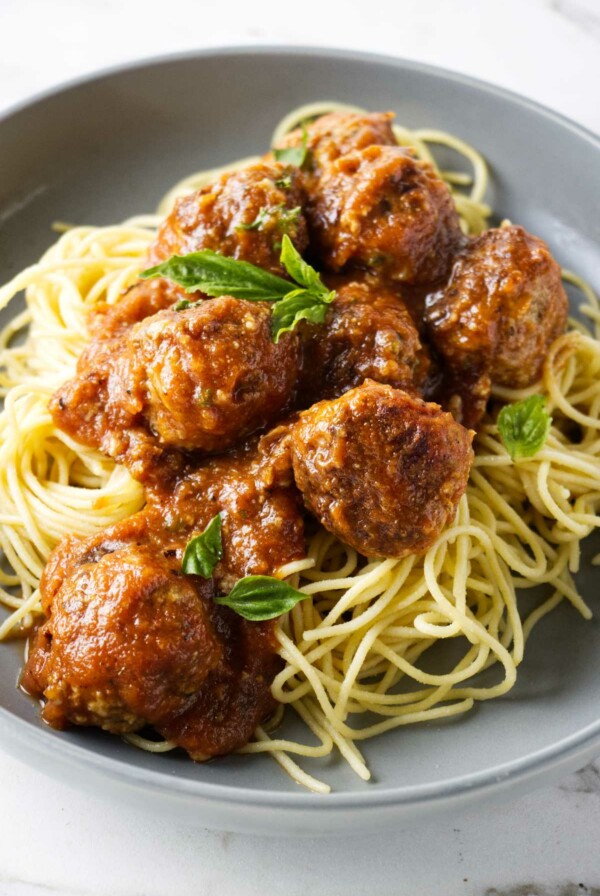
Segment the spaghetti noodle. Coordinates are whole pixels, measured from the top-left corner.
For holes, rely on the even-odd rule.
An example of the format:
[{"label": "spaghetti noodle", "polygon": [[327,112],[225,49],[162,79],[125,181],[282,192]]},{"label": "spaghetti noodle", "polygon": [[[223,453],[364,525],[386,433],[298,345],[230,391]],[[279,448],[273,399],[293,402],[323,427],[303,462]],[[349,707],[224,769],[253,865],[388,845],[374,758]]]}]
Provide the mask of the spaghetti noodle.
[{"label": "spaghetti noodle", "polygon": [[[330,788],[301,769],[293,757],[325,757],[336,749],[364,781],[371,776],[357,744],[399,726],[462,714],[476,702],[504,695],[514,685],[528,635],[536,623],[565,599],[587,619],[592,613],[577,591],[574,577],[580,566],[580,542],[600,524],[600,310],[592,290],[573,273],[564,277],[584,294],[581,310],[590,322],[589,330],[578,321],[553,344],[545,363],[542,381],[525,390],[495,389],[492,409],[478,431],[474,467],[456,518],[424,556],[382,560],[365,559],[321,529],[310,538],[306,558],[281,569],[279,574],[310,596],[281,621],[276,637],[285,666],[273,683],[273,694],[283,707],[292,707],[313,735],[314,744],[291,741],[275,735],[281,712],[242,752],[268,752],[299,783],[320,793]],[[141,216],[114,227],[68,229],[40,260],[0,289],[0,309],[24,289],[27,307],[0,332],[0,387],[6,399],[0,423],[0,547],[6,562],[0,570],[0,599],[11,612],[0,627],[0,640],[29,630],[40,612],[38,585],[48,555],[64,534],[89,535],[136,512],[144,503],[142,487],[115,462],[73,441],[54,425],[46,404],[53,391],[71,376],[87,339],[86,314],[100,298],[112,304],[137,278],[161,217],[176,198],[199,188],[223,173],[255,161],[251,157],[224,168],[197,173],[178,184],[161,202],[158,215]],[[396,139],[436,166],[432,148],[441,144],[468,160],[474,172],[440,171],[451,188],[465,233],[476,234],[485,229],[491,210],[483,203],[487,182],[486,164],[476,150],[454,137],[434,130],[411,131],[395,125]],[[500,406],[538,392],[544,393],[554,423],[544,447],[532,458],[512,462],[500,440],[495,420]],[[335,110],[363,111],[330,103],[316,103],[293,111],[276,128],[274,142],[303,120]],[[462,647],[462,657],[441,672],[429,670],[428,649],[446,640]],[[549,595],[525,620],[519,613],[517,591],[545,585]],[[131,744],[158,753],[172,745],[130,734]],[[491,667],[499,672],[494,684],[480,684],[473,677]]]}]

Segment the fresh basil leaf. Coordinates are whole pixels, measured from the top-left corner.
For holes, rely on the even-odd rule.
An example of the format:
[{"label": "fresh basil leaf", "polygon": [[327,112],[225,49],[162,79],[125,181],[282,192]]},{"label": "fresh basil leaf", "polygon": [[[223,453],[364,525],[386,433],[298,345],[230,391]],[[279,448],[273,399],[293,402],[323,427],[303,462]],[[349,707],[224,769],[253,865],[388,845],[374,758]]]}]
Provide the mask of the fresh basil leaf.
[{"label": "fresh basil leaf", "polygon": [[503,407],[498,416],[497,424],[501,439],[512,459],[532,457],[539,451],[546,441],[551,425],[551,417],[546,410],[545,405],[546,400],[543,395],[535,394],[526,399]]},{"label": "fresh basil leaf", "polygon": [[181,299],[173,305],[173,310],[177,311],[181,311],[196,307],[200,304],[202,300],[191,302],[185,299]]},{"label": "fresh basil leaf", "polygon": [[316,324],[322,324],[325,320],[329,304],[324,302],[306,289],[299,289],[291,292],[273,306],[271,321],[271,332],[273,341],[277,344],[283,333],[292,331],[301,320],[306,320]]},{"label": "fresh basil leaf", "polygon": [[237,225],[236,230],[242,230],[249,231],[265,229],[268,221],[272,218],[275,225],[281,232],[285,232],[296,229],[301,211],[301,207],[288,208],[282,203],[272,207],[265,206],[260,209],[254,221],[248,224],[241,224]]},{"label": "fresh basil leaf", "polygon": [[231,608],[239,615],[251,621],[263,621],[272,619],[290,611],[300,601],[307,599],[308,595],[300,592],[281,580],[267,576],[254,575],[246,577],[238,581],[227,596],[214,598],[216,603]]},{"label": "fresh basil leaf", "polygon": [[[248,231],[257,230],[261,230],[268,219],[276,209],[264,206],[259,209],[259,211],[255,219],[249,224],[242,223],[237,225],[235,229]],[[275,208],[280,208],[280,205]]]},{"label": "fresh basil leaf", "polygon": [[278,229],[283,233],[295,232],[297,229],[301,212],[301,207],[299,206],[289,209],[283,205],[278,216],[277,225]]},{"label": "fresh basil leaf", "polygon": [[301,168],[306,158],[307,150],[305,146],[299,145],[301,146],[288,147],[279,149],[275,148],[273,151],[275,159],[277,162]]},{"label": "fresh basil leaf", "polygon": [[140,278],[166,277],[184,288],[186,292],[200,291],[210,296],[215,297],[226,295],[251,301],[277,301],[290,291],[291,284],[282,278],[250,263],[224,256],[211,250],[203,250],[182,256],[174,256],[164,262],[141,273]]},{"label": "fresh basil leaf", "polygon": [[297,146],[281,148],[274,148],[273,153],[276,161],[284,164],[302,168],[308,160],[310,155],[308,148],[308,130],[303,122],[301,126],[302,132],[301,143]]},{"label": "fresh basil leaf", "polygon": [[292,177],[289,173],[283,175],[274,182],[275,186],[281,189],[286,190],[290,189],[292,185]]},{"label": "fresh basil leaf", "polygon": [[221,532],[222,522],[221,514],[217,514],[208,524],[203,532],[189,541],[184,552],[182,562],[182,573],[190,575],[199,575],[205,578],[210,578],[216,565],[222,558],[223,553]]},{"label": "fresh basil leaf", "polygon": [[299,285],[310,291],[328,305],[335,297],[335,292],[328,290],[323,283],[319,274],[311,265],[304,261],[287,234],[283,236],[280,260],[288,273]]},{"label": "fresh basil leaf", "polygon": [[[336,293],[326,287],[317,271],[303,259],[294,246],[288,234],[283,233],[280,260],[295,284],[247,262],[223,256],[211,250],[204,250],[184,256],[174,256],[167,261],[145,271],[140,275],[142,279],[159,276],[165,276],[182,286],[188,292],[199,290],[209,296],[227,295],[251,301],[264,301],[273,303],[272,337],[277,343],[282,333],[292,331],[299,321],[305,319],[315,323],[323,323],[326,315],[326,307],[335,299]],[[301,207],[286,209],[280,223],[281,227],[294,225],[300,215]],[[182,299],[173,306],[179,311],[192,307],[198,303]]]}]

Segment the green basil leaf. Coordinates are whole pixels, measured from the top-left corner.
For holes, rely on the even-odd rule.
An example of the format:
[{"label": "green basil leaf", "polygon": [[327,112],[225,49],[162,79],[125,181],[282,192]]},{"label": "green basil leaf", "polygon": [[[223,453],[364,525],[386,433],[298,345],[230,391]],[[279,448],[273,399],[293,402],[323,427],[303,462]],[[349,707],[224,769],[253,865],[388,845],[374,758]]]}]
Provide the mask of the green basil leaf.
[{"label": "green basil leaf", "polygon": [[303,122],[301,126],[302,132],[301,143],[297,146],[281,148],[282,149],[274,148],[273,153],[276,161],[282,164],[302,168],[306,163],[310,156],[310,152],[308,148],[308,130]]},{"label": "green basil leaf", "polygon": [[325,320],[328,308],[328,304],[324,302],[306,289],[299,289],[291,292],[273,306],[271,321],[271,332],[273,341],[277,344],[283,333],[292,331],[301,320],[306,320],[316,324],[322,324]]},{"label": "green basil leaf", "polygon": [[301,212],[302,211],[300,205],[290,209],[284,206],[281,206],[279,216],[278,214],[277,226],[281,233],[291,232],[289,231],[295,232],[297,229]]},{"label": "green basil leaf", "polygon": [[551,417],[546,410],[544,395],[535,394],[526,399],[503,407],[498,416],[497,424],[501,439],[512,459],[531,457],[535,455],[545,443],[551,426]]},{"label": "green basil leaf", "polygon": [[299,145],[301,146],[288,147],[279,149],[275,148],[273,152],[276,161],[283,164],[301,168],[304,163],[307,154],[307,150],[306,146]]},{"label": "green basil leaf", "polygon": [[288,281],[250,263],[224,256],[211,250],[203,250],[182,256],[174,256],[162,263],[140,273],[141,280],[162,276],[168,278],[184,288],[186,292],[200,291],[210,296],[215,297],[226,295],[251,301],[277,301],[290,291],[291,285]]},{"label": "green basil leaf", "polygon": [[286,190],[290,189],[292,185],[292,177],[290,173],[284,174],[274,182],[275,186],[281,189]]},{"label": "green basil leaf", "polygon": [[231,608],[239,615],[251,621],[262,621],[269,620],[288,612],[300,601],[307,599],[309,595],[300,592],[281,580],[267,576],[254,575],[239,579],[228,596],[214,598],[216,603]]},{"label": "green basil leaf", "polygon": [[181,311],[186,310],[190,308],[196,307],[200,304],[200,300],[193,302],[191,302],[185,299],[181,299],[173,305],[173,310],[177,311]]},{"label": "green basil leaf", "polygon": [[182,573],[190,575],[199,575],[205,578],[210,578],[216,565],[222,558],[223,553],[221,532],[222,522],[221,514],[217,514],[208,524],[203,532],[189,541],[184,552],[182,562]]},{"label": "green basil leaf", "polygon": [[322,281],[318,272],[304,260],[294,246],[288,235],[283,235],[280,261],[288,273],[300,286],[310,291],[328,305],[335,297],[335,292],[328,290]]},{"label": "green basil leaf", "polygon": [[296,230],[301,212],[301,207],[288,208],[282,203],[272,207],[262,206],[253,222],[246,224],[240,224],[236,226],[236,230],[241,230],[250,231],[254,230],[261,231],[265,229],[269,219],[273,219],[274,225],[282,232],[287,232],[291,230]]},{"label": "green basil leaf", "polygon": [[255,219],[249,224],[242,223],[236,226],[235,230],[243,230],[248,231],[257,230],[261,230],[266,222],[273,212],[280,208],[282,206],[278,206],[274,208],[263,206],[259,210]]},{"label": "green basil leaf", "polygon": [[[143,279],[159,276],[167,277],[180,285],[188,292],[199,290],[209,296],[227,295],[251,301],[263,301],[275,303],[273,309],[272,332],[273,340],[277,343],[282,333],[292,331],[299,321],[305,319],[315,323],[324,323],[327,306],[335,299],[336,293],[326,287],[317,271],[303,259],[294,246],[288,234],[283,233],[280,260],[295,284],[247,262],[223,256],[211,250],[204,250],[184,256],[174,256],[167,261],[145,271],[139,276]],[[301,212],[301,207],[286,210],[278,224],[279,229],[295,225]],[[174,305],[176,311],[188,309],[199,303],[182,299]]]}]

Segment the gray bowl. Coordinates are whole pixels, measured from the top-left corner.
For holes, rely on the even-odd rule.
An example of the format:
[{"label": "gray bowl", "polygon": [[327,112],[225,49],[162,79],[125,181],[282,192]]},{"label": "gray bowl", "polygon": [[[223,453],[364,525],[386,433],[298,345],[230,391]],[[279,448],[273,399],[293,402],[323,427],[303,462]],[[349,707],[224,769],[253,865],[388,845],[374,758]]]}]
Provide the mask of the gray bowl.
[{"label": "gray bowl", "polygon": [[[326,98],[394,111],[410,127],[431,126],[448,130],[478,146],[489,161],[493,178],[490,199],[499,216],[510,218],[546,238],[559,261],[599,286],[600,254],[600,141],[590,133],[534,103],[472,79],[411,62],[347,52],[293,48],[243,48],[211,51],[140,64],[75,84],[13,111],[0,124],[0,278],[2,282],[38,257],[51,241],[50,223],[57,219],[81,223],[106,224],[154,208],[161,195],[184,174],[263,150],[277,121],[296,104]],[[528,788],[580,766],[600,752],[600,627],[564,605],[534,629],[515,690],[459,719],[398,730],[365,745],[374,780],[363,784],[340,761],[307,761],[306,769],[334,784],[335,792],[325,797],[302,792],[266,757],[231,757],[199,766],[177,754],[149,755],[94,730],[51,731],[40,722],[38,708],[14,687],[22,661],[22,644],[0,645],[0,729],[3,745],[37,767],[113,799],[127,799],[205,826],[257,833],[337,833],[385,826],[398,819],[425,817]],[[600,572],[589,565],[593,545],[588,544],[579,585],[592,607],[596,601]]]}]

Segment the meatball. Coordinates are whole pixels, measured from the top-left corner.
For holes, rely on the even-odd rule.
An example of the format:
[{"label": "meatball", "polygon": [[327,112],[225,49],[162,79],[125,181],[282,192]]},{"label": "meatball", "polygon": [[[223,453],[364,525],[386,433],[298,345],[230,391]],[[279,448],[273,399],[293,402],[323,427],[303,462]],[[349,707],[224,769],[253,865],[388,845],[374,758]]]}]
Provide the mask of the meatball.
[{"label": "meatball", "polygon": [[286,333],[276,345],[271,338],[271,309],[269,305],[223,297],[202,303],[197,307],[182,311],[164,311],[138,325],[131,331],[128,341],[135,390],[143,393],[144,414],[152,430],[163,444],[189,450],[201,450],[208,453],[223,451],[245,436],[277,420],[294,398],[300,363],[300,342],[296,333]]},{"label": "meatball", "polygon": [[252,737],[257,726],[273,713],[277,704],[271,693],[271,684],[283,664],[278,654],[273,622],[253,623],[245,620],[223,607],[216,607],[215,624],[219,631],[224,649],[224,660],[210,675],[188,709],[181,714],[170,718],[160,728],[161,734],[187,751],[192,758],[201,759],[230,753],[244,746]]},{"label": "meatball", "polygon": [[94,725],[117,734],[129,733],[149,725],[199,760],[233,751],[246,743],[276,705],[269,688],[281,665],[271,623],[251,623],[213,602],[213,582],[180,573],[180,553],[161,540],[160,527],[149,527],[143,512],[91,539],[65,539],[51,556],[41,584],[43,606],[48,618],[35,636],[22,682],[30,693],[45,700],[43,716],[51,726]]},{"label": "meatball", "polygon": [[284,334],[276,345],[271,339],[271,306],[222,296],[179,311],[166,309],[132,326],[123,337],[93,342],[79,359],[76,377],[60,388],[51,400],[50,407],[56,424],[81,442],[100,448],[103,452],[128,465],[133,474],[143,480],[149,468],[156,465],[165,451],[179,450],[213,453],[226,450],[254,431],[273,423],[294,400],[301,360],[300,338],[296,332]]},{"label": "meatball", "polygon": [[474,425],[482,414],[492,384],[516,388],[529,386],[538,379],[549,347],[566,327],[568,300],[562,285],[560,268],[545,243],[517,225],[487,231],[470,242],[457,259],[447,286],[427,297],[425,315],[427,333],[443,359],[449,374],[445,392],[452,392],[452,385],[458,394],[456,410],[470,425]]},{"label": "meatball", "polygon": [[320,178],[312,194],[308,214],[316,249],[325,267],[335,273],[350,265],[369,268],[388,278],[409,283],[432,282],[447,274],[452,254],[463,240],[458,217],[449,189],[428,163],[419,160],[408,150],[395,146],[372,146],[343,155],[331,164]]},{"label": "meatball", "polygon": [[172,212],[161,226],[156,240],[149,250],[149,262],[158,263],[171,257],[206,249],[249,262],[279,275],[286,274],[279,261],[282,236],[287,233],[300,253],[305,250],[307,243],[306,225],[302,211],[304,196],[297,171],[287,169],[276,163],[259,163],[222,176],[214,183],[178,200]]},{"label": "meatball", "polygon": [[465,490],[473,456],[471,444],[473,435],[440,408],[388,386],[369,381],[336,399],[318,403],[302,414],[292,430],[292,458],[295,477],[307,507],[325,528],[366,556],[402,557],[425,552],[454,516],[458,502]]},{"label": "meatball", "polygon": [[413,394],[421,394],[427,381],[430,364],[428,353],[421,343],[417,329],[408,310],[396,291],[379,283],[353,280],[338,287],[336,299],[330,307],[324,326],[306,326],[305,332],[303,372],[299,394],[304,406],[320,399],[337,397],[368,378],[388,384]]},{"label": "meatball", "polygon": [[305,130],[298,128],[286,135],[280,143],[278,148],[302,146],[305,139],[309,155],[308,162],[305,166],[305,179],[310,189],[311,182],[322,175],[336,159],[352,151],[363,149],[372,145],[397,145],[392,128],[393,113],[343,113],[335,112],[320,117],[308,125]]},{"label": "meatball", "polygon": [[43,601],[49,618],[39,632],[28,662],[26,684],[45,695],[44,719],[59,728],[67,724],[94,725],[115,733],[130,732],[188,708],[190,700],[222,658],[223,648],[212,624],[208,604],[212,596],[212,582],[180,575],[178,564],[142,545],[122,545],[99,556],[83,557],[66,572],[61,566],[77,546],[69,541],[50,562],[42,581]]}]

